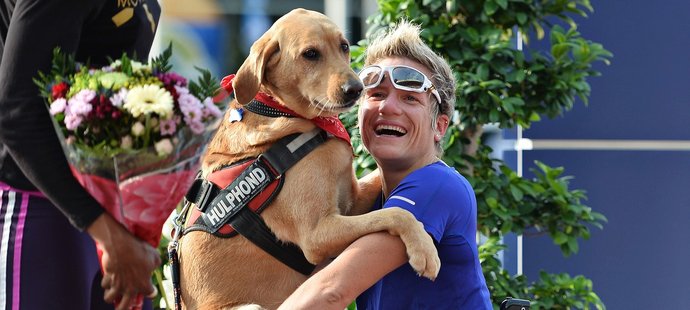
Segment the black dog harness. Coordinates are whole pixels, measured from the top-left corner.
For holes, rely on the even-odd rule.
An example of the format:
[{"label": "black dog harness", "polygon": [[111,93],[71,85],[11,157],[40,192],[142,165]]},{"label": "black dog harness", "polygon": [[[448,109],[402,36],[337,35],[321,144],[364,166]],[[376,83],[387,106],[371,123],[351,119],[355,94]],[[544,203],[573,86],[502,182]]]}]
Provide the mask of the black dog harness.
[{"label": "black dog harness", "polygon": [[[173,221],[175,227],[174,236],[168,247],[175,304],[175,310],[181,309],[181,293],[178,255],[177,249],[180,236],[192,231],[202,231],[224,238],[234,237],[239,233],[256,245],[292,269],[305,275],[310,275],[316,267],[305,258],[303,253],[296,245],[279,241],[274,234],[259,215],[272,201],[282,188],[285,172],[310,152],[328,139],[329,135],[324,129],[317,128],[309,132],[288,135],[272,145],[267,151],[256,158],[246,159],[223,168],[209,175],[208,179],[200,178],[200,172],[185,197],[184,207]],[[245,108],[254,113],[271,117],[294,117],[289,114],[272,108],[257,100],[252,100]],[[189,210],[192,203],[197,208]]]},{"label": "black dog harness", "polygon": [[328,138],[326,132],[319,128],[309,132],[289,135],[274,143],[271,148],[257,158],[245,160],[231,165],[213,173],[207,179],[201,178],[196,179],[185,197],[186,200],[196,205],[186,221],[182,235],[192,231],[203,231],[225,239],[240,234],[291,268],[305,275],[310,275],[315,266],[308,262],[299,248],[293,244],[280,242],[259,215],[279,193],[284,181],[282,177],[287,170]]}]

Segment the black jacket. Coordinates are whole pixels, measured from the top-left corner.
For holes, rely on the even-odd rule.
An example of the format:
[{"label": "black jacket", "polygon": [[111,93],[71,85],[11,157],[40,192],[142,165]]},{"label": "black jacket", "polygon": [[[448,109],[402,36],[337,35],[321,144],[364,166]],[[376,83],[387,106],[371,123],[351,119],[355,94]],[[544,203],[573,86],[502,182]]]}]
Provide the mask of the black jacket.
[{"label": "black jacket", "polygon": [[53,50],[57,45],[65,51],[75,53],[79,61],[90,60],[91,64],[98,65],[107,64],[107,57],[118,58],[125,52],[141,60],[148,56],[160,15],[160,8],[155,0],[0,0],[0,180],[16,188],[28,190],[40,190],[66,215],[74,226],[82,230],[89,226],[103,211],[98,202],[85,191],[71,174],[44,101],[32,79],[40,72],[50,72]]}]

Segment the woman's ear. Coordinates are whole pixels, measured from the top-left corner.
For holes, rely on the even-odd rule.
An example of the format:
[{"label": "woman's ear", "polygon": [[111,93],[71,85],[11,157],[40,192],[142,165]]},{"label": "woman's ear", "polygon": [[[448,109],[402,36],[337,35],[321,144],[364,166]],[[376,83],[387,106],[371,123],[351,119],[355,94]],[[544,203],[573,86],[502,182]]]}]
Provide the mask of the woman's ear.
[{"label": "woman's ear", "polygon": [[438,134],[434,135],[435,142],[440,142],[447,130],[449,125],[449,118],[448,116],[444,114],[440,114],[436,119],[436,121],[435,128]]}]

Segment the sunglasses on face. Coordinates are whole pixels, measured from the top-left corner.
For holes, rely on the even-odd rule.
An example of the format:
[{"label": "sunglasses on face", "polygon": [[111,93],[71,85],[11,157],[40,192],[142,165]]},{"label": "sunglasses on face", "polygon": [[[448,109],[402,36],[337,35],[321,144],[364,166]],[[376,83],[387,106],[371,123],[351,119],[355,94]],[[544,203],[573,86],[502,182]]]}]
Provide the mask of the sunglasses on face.
[{"label": "sunglasses on face", "polygon": [[359,76],[363,83],[365,90],[376,87],[382,82],[383,76],[387,73],[393,86],[397,89],[405,91],[409,91],[419,93],[425,93],[430,90],[440,105],[441,99],[439,94],[435,87],[429,78],[417,69],[407,66],[402,65],[386,66],[373,65],[364,68],[360,71]]}]

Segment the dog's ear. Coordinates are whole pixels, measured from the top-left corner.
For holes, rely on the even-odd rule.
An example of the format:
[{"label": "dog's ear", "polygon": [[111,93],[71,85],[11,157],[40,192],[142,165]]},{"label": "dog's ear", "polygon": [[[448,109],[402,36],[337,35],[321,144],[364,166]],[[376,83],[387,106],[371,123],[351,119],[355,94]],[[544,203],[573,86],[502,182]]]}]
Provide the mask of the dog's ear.
[{"label": "dog's ear", "polygon": [[232,82],[235,96],[239,103],[243,105],[249,103],[255,96],[258,93],[260,84],[264,82],[264,72],[266,68],[266,64],[279,49],[279,42],[273,35],[272,31],[269,30],[251,46],[250,53],[237,72],[235,77]]}]

